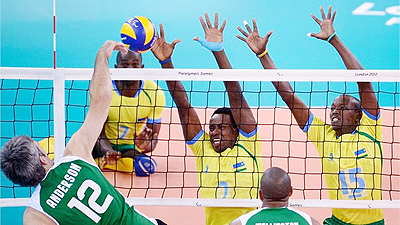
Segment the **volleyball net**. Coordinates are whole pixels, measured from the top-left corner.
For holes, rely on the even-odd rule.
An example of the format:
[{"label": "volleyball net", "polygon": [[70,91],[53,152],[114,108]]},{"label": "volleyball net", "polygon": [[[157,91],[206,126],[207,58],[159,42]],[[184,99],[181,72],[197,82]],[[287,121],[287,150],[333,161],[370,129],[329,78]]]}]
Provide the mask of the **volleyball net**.
[{"label": "volleyball net", "polygon": [[[254,155],[263,165],[263,170],[273,166],[279,166],[290,174],[294,191],[290,200],[291,206],[308,207],[353,208],[399,208],[400,194],[400,76],[399,70],[257,70],[181,69],[111,69],[113,80],[154,80],[164,92],[166,100],[163,112],[157,146],[154,151],[148,154],[157,164],[156,172],[148,177],[137,177],[133,171],[123,171],[103,170],[104,175],[122,194],[137,205],[204,206],[233,207],[255,207],[261,204],[256,195],[249,199],[230,199],[218,194],[223,187],[214,187],[217,199],[201,198],[200,189],[204,188],[198,180],[199,171],[196,167],[196,157],[185,142],[178,113],[167,87],[165,80],[179,80],[183,82],[192,106],[196,109],[204,131],[208,132],[210,118],[215,109],[222,107],[229,107],[229,99],[222,80],[239,81],[243,94],[249,105],[257,122],[261,155]],[[309,106],[313,114],[330,123],[330,110],[332,101],[338,96],[344,93],[358,97],[357,81],[372,82],[381,110],[383,137],[381,141],[383,166],[382,171],[376,171],[373,176],[379,176],[382,182],[378,191],[382,197],[371,200],[329,200],[329,187],[325,181],[322,161],[316,149],[297,124],[291,113],[274,88],[270,81],[290,81],[296,94]],[[66,68],[62,69],[40,68],[16,68],[0,67],[1,89],[1,146],[13,136],[25,134],[37,141],[54,136],[54,158],[57,162],[62,156],[65,145],[82,124],[89,108],[89,81],[93,73],[93,69]],[[0,207],[17,206],[24,206],[31,195],[33,188],[20,187],[5,178],[2,173]],[[360,191],[360,182],[354,181],[348,174],[348,193]],[[338,191],[344,191],[342,186]],[[263,171],[259,171],[259,177]]]}]

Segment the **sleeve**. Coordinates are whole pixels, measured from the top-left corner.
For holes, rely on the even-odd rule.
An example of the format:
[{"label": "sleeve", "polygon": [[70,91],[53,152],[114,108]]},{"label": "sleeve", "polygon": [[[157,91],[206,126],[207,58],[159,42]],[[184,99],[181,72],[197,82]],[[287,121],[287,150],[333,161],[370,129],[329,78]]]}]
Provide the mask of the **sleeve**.
[{"label": "sleeve", "polygon": [[361,120],[360,122],[359,131],[364,132],[370,135],[375,139],[379,141],[383,140],[382,139],[382,124],[380,112],[376,117],[371,114],[365,109],[363,107],[362,111],[363,111]]},{"label": "sleeve", "polygon": [[161,123],[163,109],[165,108],[165,96],[164,92],[158,85],[154,83],[155,87],[154,88],[153,101],[154,101],[153,106],[154,106],[150,112],[148,118],[148,123]]},{"label": "sleeve", "polygon": [[249,133],[245,133],[245,132],[239,129],[238,143],[248,150],[252,152],[250,152],[253,156],[260,155],[261,155],[261,147],[259,139],[258,131],[258,127],[256,127],[253,131]]},{"label": "sleeve", "polygon": [[186,141],[186,143],[192,151],[195,156],[205,156],[205,149],[213,149],[212,145],[211,144],[209,135],[202,129],[192,140]]},{"label": "sleeve", "polygon": [[319,147],[321,144],[322,146],[325,139],[326,133],[326,127],[325,122],[320,119],[321,118],[316,117],[311,113],[308,121],[303,129],[303,132],[305,132],[309,140],[313,142],[313,143],[317,148],[319,152]]}]

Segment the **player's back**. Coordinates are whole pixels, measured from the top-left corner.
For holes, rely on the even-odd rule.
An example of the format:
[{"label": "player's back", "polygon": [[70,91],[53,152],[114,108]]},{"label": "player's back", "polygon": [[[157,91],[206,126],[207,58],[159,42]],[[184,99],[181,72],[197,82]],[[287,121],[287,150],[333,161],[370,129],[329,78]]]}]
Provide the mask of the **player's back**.
[{"label": "player's back", "polygon": [[97,166],[92,164],[77,157],[63,157],[61,163],[51,168],[42,182],[36,187],[28,206],[45,213],[49,217],[59,224],[131,224],[135,221],[145,224],[153,224],[149,219],[135,211],[133,206],[128,205],[123,197],[108,181],[103,175]]}]

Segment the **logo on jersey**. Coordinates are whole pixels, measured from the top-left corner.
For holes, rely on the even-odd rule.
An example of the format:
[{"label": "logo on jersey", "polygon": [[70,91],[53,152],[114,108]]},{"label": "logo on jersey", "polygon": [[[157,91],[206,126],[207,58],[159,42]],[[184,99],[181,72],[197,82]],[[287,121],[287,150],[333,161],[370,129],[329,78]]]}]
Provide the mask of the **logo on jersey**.
[{"label": "logo on jersey", "polygon": [[246,170],[247,168],[246,169],[245,164],[242,160],[241,162],[234,164],[233,163],[233,168],[235,171],[236,172],[241,172]]},{"label": "logo on jersey", "polygon": [[356,157],[356,159],[361,159],[366,157],[369,155],[366,153],[366,149],[364,148],[361,149],[354,152],[354,153]]}]

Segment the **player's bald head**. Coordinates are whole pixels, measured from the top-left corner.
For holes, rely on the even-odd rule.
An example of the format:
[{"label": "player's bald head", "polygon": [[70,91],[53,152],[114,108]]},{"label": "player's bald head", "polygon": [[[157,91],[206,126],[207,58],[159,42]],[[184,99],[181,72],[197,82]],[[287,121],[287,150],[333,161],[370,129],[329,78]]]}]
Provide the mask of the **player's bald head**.
[{"label": "player's bald head", "polygon": [[261,186],[260,188],[264,199],[273,200],[285,200],[286,198],[290,196],[292,188],[291,187],[291,180],[287,173],[283,170],[280,168],[276,167],[272,167],[268,169],[264,172],[264,173],[261,180]]}]

